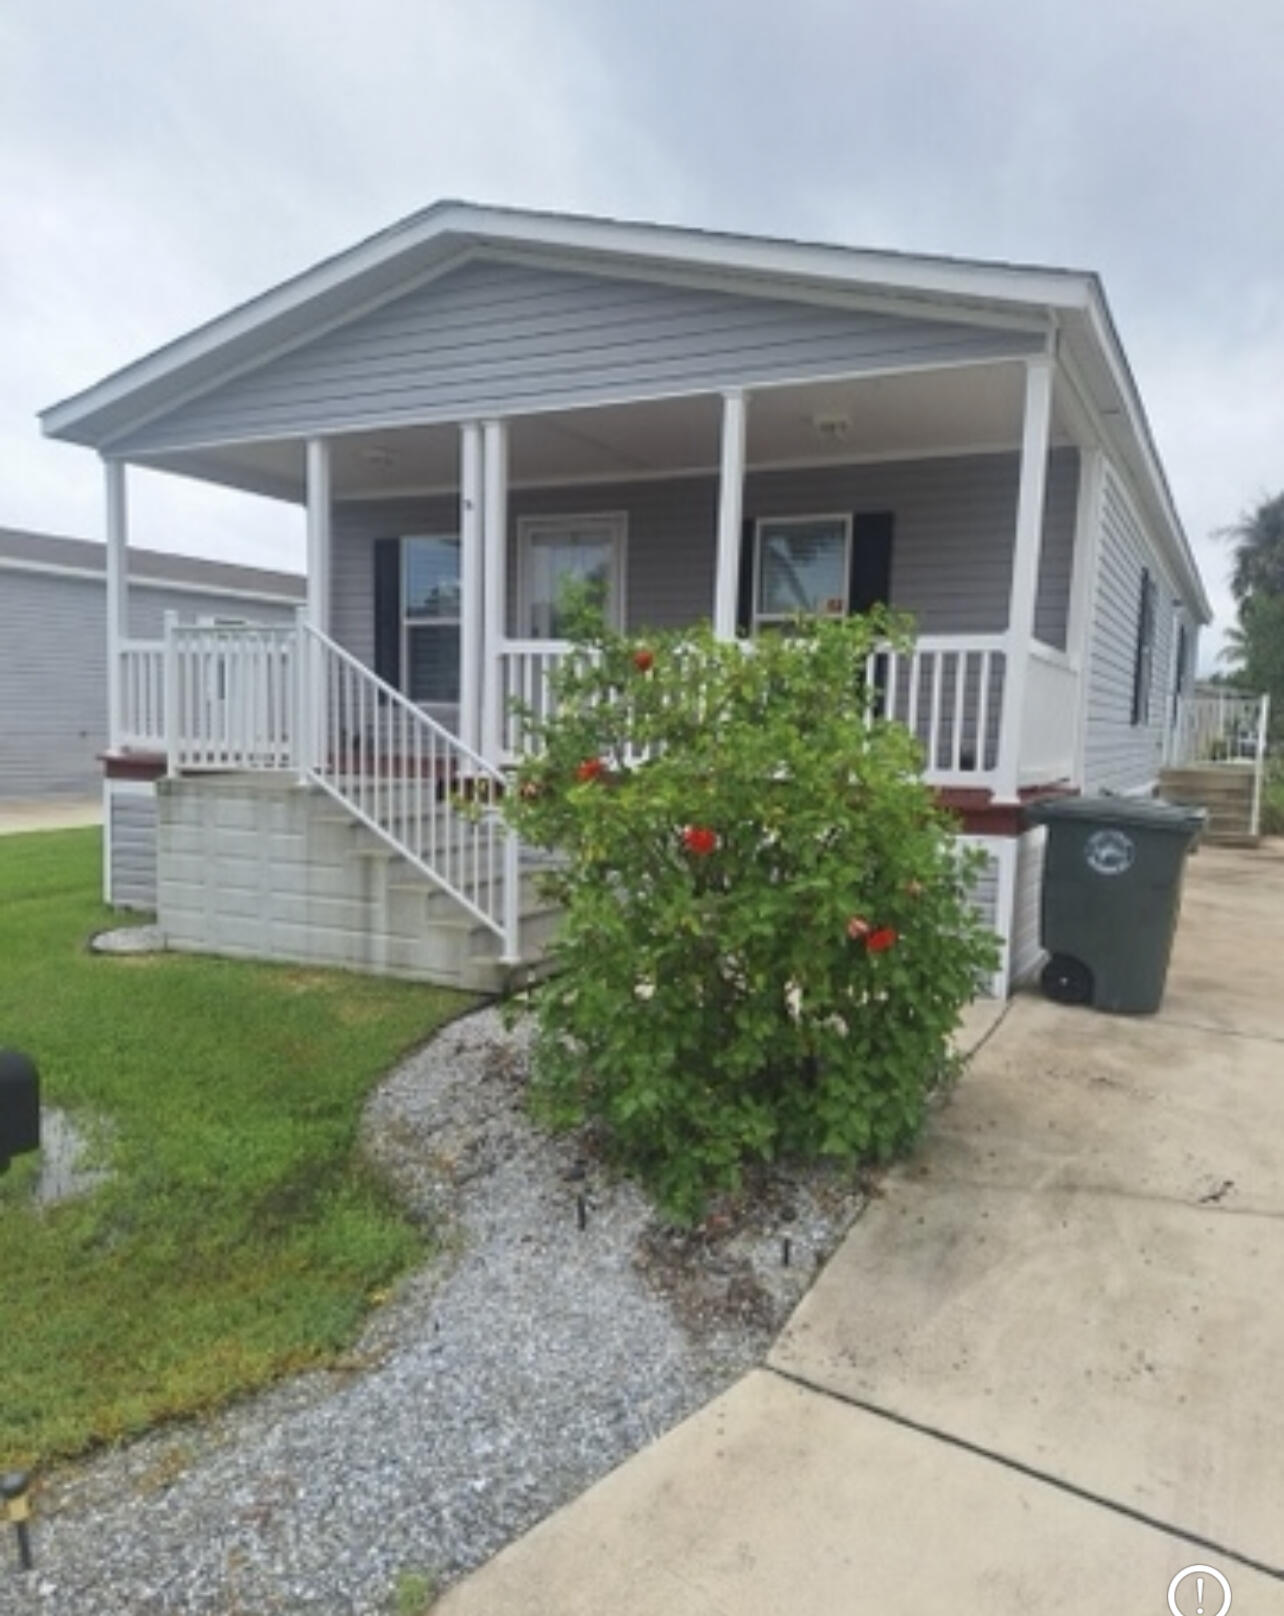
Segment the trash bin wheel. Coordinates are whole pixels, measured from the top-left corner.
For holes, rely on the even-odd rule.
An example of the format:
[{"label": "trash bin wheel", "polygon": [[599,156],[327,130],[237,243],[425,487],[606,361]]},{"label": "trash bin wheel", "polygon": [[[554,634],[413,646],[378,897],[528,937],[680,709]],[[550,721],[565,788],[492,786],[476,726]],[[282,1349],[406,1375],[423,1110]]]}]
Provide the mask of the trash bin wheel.
[{"label": "trash bin wheel", "polygon": [[1053,954],[1044,966],[1041,976],[1041,986],[1045,995],[1054,1001],[1065,1004],[1086,1004],[1091,1002],[1093,993],[1093,978],[1091,970],[1081,960],[1065,954]]}]

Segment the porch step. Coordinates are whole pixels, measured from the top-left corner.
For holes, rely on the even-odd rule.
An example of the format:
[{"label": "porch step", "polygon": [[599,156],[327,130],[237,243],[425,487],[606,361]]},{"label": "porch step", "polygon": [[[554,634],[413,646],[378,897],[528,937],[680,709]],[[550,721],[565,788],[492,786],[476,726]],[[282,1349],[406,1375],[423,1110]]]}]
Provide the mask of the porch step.
[{"label": "porch step", "polygon": [[1254,792],[1254,771],[1249,767],[1233,765],[1208,765],[1166,769],[1160,773],[1159,795],[1163,800],[1178,806],[1201,807],[1208,811],[1208,820],[1203,840],[1214,845],[1254,846],[1258,840],[1251,835],[1252,808]]}]

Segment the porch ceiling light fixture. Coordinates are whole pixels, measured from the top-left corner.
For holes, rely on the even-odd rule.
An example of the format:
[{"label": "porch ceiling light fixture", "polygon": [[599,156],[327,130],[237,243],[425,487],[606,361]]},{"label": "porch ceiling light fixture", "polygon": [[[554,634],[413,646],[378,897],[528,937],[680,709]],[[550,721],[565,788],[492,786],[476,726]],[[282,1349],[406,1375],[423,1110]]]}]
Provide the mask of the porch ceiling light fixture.
[{"label": "porch ceiling light fixture", "polygon": [[852,422],[848,415],[841,413],[819,413],[811,415],[810,422],[818,436],[831,441],[840,441],[846,438],[851,430]]}]

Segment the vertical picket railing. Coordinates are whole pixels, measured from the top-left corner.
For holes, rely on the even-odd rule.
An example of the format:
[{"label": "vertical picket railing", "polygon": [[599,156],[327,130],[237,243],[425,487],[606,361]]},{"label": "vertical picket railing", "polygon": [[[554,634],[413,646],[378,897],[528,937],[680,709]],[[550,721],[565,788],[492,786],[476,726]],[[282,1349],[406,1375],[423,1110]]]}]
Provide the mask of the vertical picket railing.
[{"label": "vertical picket railing", "polygon": [[[870,656],[866,675],[882,716],[905,725],[924,746],[926,781],[941,785],[991,785],[998,773],[998,754],[1006,676],[1006,650],[1003,636],[940,636],[922,636],[909,653],[882,651]],[[514,699],[530,709],[537,720],[551,716],[556,707],[549,676],[571,650],[567,642],[506,640],[495,659],[503,702],[502,757],[505,762],[517,761],[533,744],[522,717],[511,709]],[[1057,667],[1051,676],[1059,682],[1064,671]]]},{"label": "vertical picket railing", "polygon": [[119,743],[125,750],[160,752],[164,750],[166,733],[165,716],[164,643],[127,639],[119,642],[120,673],[118,726]]},{"label": "vertical picket railing", "polygon": [[908,654],[890,650],[872,653],[867,666],[867,682],[880,716],[903,725],[916,737],[924,751],[924,778],[933,785],[991,786],[1000,768],[999,748],[1006,683],[1006,651],[1003,636],[922,636]]},{"label": "vertical picket railing", "polygon": [[298,729],[298,637],[296,628],[260,626],[191,626],[166,623],[163,687],[168,697],[167,752],[171,770],[276,770],[294,767]]}]

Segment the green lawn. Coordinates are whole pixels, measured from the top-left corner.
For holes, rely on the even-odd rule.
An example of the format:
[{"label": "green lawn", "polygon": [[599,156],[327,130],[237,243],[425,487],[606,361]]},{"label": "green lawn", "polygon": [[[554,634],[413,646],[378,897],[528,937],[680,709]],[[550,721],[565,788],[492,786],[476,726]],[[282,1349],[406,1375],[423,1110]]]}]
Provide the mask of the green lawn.
[{"label": "green lawn", "polygon": [[37,1214],[27,1197],[35,1159],[19,1159],[0,1181],[0,1469],[71,1454],[166,1418],[196,1411],[300,1367],[329,1359],[351,1342],[374,1291],[423,1255],[423,1241],[353,1155],[362,1098],[395,1059],[468,1004],[460,994],[344,973],[175,956],[92,956],[85,939],[111,920],[100,901],[100,833],[90,830],[0,838],[0,1045],[27,1050],[40,1066],[44,1100],[110,1125],[104,1151],[114,1175],[90,1197]]}]

